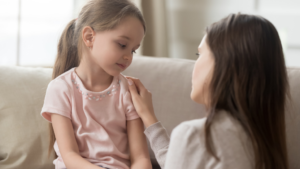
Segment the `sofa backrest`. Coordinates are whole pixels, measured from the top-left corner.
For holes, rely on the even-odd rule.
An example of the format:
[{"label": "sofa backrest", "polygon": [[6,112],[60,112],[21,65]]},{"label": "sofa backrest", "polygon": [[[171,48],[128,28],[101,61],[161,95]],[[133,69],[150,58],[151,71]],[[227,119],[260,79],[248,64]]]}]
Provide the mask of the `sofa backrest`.
[{"label": "sofa backrest", "polygon": [[[40,68],[6,67],[0,65],[0,164],[0,168],[33,168],[54,169],[52,162],[54,158],[47,158],[47,154],[49,141],[48,128],[48,123],[40,116],[40,112],[43,102],[47,86],[51,79],[52,69]],[[192,71],[195,61],[189,60],[163,58],[135,57],[132,64],[123,74],[139,78],[152,93],[155,112],[158,118],[163,124],[170,134],[173,128],[183,121],[205,117],[205,112],[203,106],[195,103],[190,99]],[[290,169],[296,169],[300,168],[300,94],[300,68],[288,68],[288,72],[291,91],[291,101],[288,106],[286,115],[287,135],[287,140]],[[153,152],[151,155],[154,158]]]}]

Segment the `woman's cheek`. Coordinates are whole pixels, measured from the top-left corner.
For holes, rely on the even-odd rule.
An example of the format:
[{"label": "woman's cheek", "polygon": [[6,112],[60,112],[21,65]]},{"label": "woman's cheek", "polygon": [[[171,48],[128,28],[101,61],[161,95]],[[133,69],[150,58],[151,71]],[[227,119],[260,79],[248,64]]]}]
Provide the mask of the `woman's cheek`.
[{"label": "woman's cheek", "polygon": [[201,64],[200,66],[198,61],[197,61],[194,68],[192,78],[192,89],[191,96],[192,100],[193,100],[198,103],[201,102],[202,99],[201,98],[203,86],[204,79],[202,78],[200,77],[202,77],[201,72]]}]

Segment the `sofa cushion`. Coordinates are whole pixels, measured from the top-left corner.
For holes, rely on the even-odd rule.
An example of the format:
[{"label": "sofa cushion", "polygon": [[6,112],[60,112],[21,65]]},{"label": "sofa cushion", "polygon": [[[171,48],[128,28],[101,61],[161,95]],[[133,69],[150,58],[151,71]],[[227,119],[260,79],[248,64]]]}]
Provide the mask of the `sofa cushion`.
[{"label": "sofa cushion", "polygon": [[40,113],[43,102],[46,89],[51,77],[52,69],[38,68],[6,67],[1,66],[0,69],[0,143],[0,169],[35,169],[39,168],[48,169],[54,169],[54,165],[52,164],[53,158],[48,158],[48,143],[49,145],[48,123],[40,117]]}]

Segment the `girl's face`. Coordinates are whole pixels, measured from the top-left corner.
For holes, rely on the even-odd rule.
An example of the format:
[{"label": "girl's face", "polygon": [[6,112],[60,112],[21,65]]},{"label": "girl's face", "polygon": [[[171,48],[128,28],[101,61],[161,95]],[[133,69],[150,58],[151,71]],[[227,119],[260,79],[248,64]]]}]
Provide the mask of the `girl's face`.
[{"label": "girl's face", "polygon": [[132,62],[133,54],[139,47],[142,40],[144,36],[144,28],[141,22],[137,18],[129,16],[122,19],[118,26],[112,30],[103,31],[101,32],[97,32],[94,37],[92,47],[88,50],[90,50],[90,57],[94,65],[92,66],[98,66],[102,69],[108,74],[112,76],[116,76],[126,69]]},{"label": "girl's face", "polygon": [[209,85],[211,81],[213,73],[214,65],[214,56],[206,42],[206,36],[204,36],[198,48],[199,56],[199,57],[196,62],[194,67],[192,79],[192,86],[191,99],[196,102],[201,104],[208,105],[209,105]]}]

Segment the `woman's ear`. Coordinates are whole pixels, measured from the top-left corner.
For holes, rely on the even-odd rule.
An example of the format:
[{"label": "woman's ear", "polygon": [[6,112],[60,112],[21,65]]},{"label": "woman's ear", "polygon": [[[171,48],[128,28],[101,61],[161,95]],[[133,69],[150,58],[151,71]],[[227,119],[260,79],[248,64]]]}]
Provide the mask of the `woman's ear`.
[{"label": "woman's ear", "polygon": [[95,31],[89,26],[87,26],[83,28],[82,33],[82,38],[85,45],[89,48],[90,48],[94,45],[93,44],[95,37]]}]

